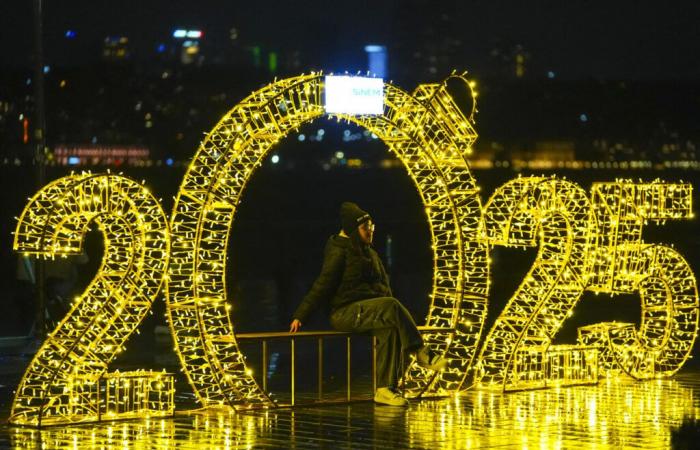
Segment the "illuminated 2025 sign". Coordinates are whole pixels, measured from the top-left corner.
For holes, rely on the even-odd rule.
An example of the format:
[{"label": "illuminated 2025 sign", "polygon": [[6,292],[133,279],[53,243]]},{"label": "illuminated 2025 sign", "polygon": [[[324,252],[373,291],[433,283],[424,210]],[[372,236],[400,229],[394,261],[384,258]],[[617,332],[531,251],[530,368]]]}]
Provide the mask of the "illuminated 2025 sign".
[{"label": "illuminated 2025 sign", "polygon": [[[473,127],[473,113],[466,118],[446,91],[447,80],[473,87],[463,76],[453,75],[442,83],[419,85],[412,94],[380,81],[382,97],[372,95],[360,109],[333,101],[334,94],[327,84],[344,78],[313,73],[275,82],[251,94],[226,114],[203,141],[184,176],[168,226],[163,211],[146,188],[123,176],[82,174],[64,177],[46,186],[31,199],[18,222],[14,248],[26,254],[52,258],[79,253],[88,224],[95,221],[104,233],[105,256],[98,275],[38,351],[16,391],[10,422],[31,425],[88,421],[105,417],[138,417],[172,411],[172,377],[158,372],[137,372],[131,382],[105,371],[148,311],[162,284],[166,292],[168,320],[182,368],[201,404],[247,407],[272,403],[248,371],[231,324],[226,293],[226,257],[231,225],[247,182],[273,146],[296,128],[326,114],[362,126],[382,139],[403,164],[418,189],[431,230],[434,272],[426,325],[448,332],[426,333],[424,341],[450,361],[446,369],[436,374],[412,364],[403,376],[407,395],[455,393],[474,382],[486,388],[515,389],[594,382],[601,373],[626,373],[639,379],[672,374],[687,360],[698,331],[698,301],[696,281],[686,261],[674,249],[641,241],[644,221],[691,218],[691,185],[683,184],[616,182],[595,184],[589,194],[572,182],[555,178],[522,177],[502,185],[482,208],[478,187],[465,160],[477,135]],[[550,343],[585,290],[607,293],[639,293],[642,304],[642,326],[605,322],[580,329],[578,345],[555,346]],[[493,245],[535,246],[540,250],[532,267],[482,343],[489,285],[489,247]],[[376,87],[360,79],[339,89],[366,89],[371,95]],[[104,407],[99,396],[112,392],[112,403]],[[111,379],[112,387],[99,384]]]}]

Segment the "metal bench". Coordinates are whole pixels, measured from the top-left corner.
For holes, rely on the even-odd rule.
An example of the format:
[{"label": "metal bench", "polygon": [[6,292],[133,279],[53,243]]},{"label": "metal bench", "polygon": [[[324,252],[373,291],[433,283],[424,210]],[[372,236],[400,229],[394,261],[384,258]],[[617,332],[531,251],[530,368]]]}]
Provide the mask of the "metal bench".
[{"label": "metal bench", "polygon": [[[295,333],[284,332],[236,333],[236,339],[241,342],[248,341],[261,341],[262,349],[262,389],[267,393],[268,344],[269,340],[289,340],[291,355],[290,379],[291,389],[291,402],[289,406],[296,406],[296,341],[301,338],[316,338],[317,344],[318,372],[317,370],[318,395],[316,403],[338,403],[338,401],[323,401],[323,346],[325,338],[346,338],[346,396],[344,402],[352,401],[351,390],[351,338],[363,334],[335,331],[300,331]],[[372,391],[376,390],[376,338],[372,335]],[[422,333],[452,333],[454,329],[448,328],[419,326],[418,330]]]}]

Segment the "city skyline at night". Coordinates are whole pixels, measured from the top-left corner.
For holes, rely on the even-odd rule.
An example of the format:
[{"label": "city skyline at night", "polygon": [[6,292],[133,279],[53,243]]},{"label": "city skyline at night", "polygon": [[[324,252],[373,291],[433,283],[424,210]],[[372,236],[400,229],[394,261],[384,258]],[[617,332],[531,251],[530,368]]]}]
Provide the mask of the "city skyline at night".
[{"label": "city skyline at night", "polygon": [[700,4],[686,0],[665,4],[648,1],[363,0],[229,1],[6,0],[0,3],[0,187],[5,217],[0,224],[0,448],[303,448],[692,448],[700,435],[698,335],[700,331],[698,205],[700,201]]},{"label": "city skyline at night", "polygon": [[[554,76],[566,79],[586,78],[644,80],[697,79],[700,74],[700,63],[696,57],[700,33],[695,25],[700,15],[700,7],[695,2],[681,1],[662,6],[652,2],[522,2],[429,2],[425,0],[358,2],[330,6],[322,1],[252,3],[211,1],[200,2],[155,0],[136,3],[127,7],[118,2],[92,2],[81,0],[68,2],[43,1],[46,64],[75,66],[88,65],[99,60],[104,39],[111,36],[127,36],[135,60],[146,61],[155,58],[161,45],[168,45],[173,31],[179,27],[203,30],[202,41],[211,59],[231,57],[236,48],[248,52],[254,47],[292,59],[297,58],[304,69],[357,70],[366,66],[365,44],[386,44],[389,54],[389,71],[398,65],[435,66],[437,71],[444,71],[445,58],[450,58],[451,68],[465,67],[484,76],[500,73],[503,65],[515,65],[518,57],[524,58],[526,76],[536,78]],[[0,6],[0,28],[6,46],[0,57],[0,67],[30,67],[32,45],[31,2],[9,1]]]}]

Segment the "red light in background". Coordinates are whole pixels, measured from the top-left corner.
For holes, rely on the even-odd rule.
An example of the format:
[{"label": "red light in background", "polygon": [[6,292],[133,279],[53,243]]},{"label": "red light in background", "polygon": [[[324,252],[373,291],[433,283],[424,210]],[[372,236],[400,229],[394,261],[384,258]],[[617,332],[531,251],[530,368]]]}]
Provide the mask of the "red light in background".
[{"label": "red light in background", "polygon": [[29,140],[29,121],[26,117],[23,121],[23,136],[22,143],[27,144]]}]

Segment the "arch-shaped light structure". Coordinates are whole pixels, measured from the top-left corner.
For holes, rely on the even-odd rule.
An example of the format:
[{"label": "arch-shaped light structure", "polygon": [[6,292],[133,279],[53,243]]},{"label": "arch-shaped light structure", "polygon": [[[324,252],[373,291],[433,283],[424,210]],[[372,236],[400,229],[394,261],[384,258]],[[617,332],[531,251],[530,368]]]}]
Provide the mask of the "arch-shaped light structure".
[{"label": "arch-shaped light structure", "polygon": [[[318,72],[275,82],[253,93],[228,112],[202,142],[182,182],[171,219],[172,244],[167,311],[176,349],[191,385],[203,405],[249,405],[269,402],[247,369],[237,345],[227,306],[225,272],[227,246],[232,222],[247,181],[276,143],[294,129],[324,115],[324,76]],[[412,95],[388,83],[383,84],[384,113],[376,115],[333,115],[359,125],[376,134],[402,162],[417,188],[424,205],[432,234],[434,265],[433,288],[427,322],[428,326],[454,329],[451,333],[426,334],[426,342],[449,358],[448,368],[437,376],[413,366],[405,375],[405,385],[410,393],[451,391],[459,389],[464,382],[481,334],[486,309],[488,282],[487,246],[477,237],[481,209],[478,190],[465,158],[477,136],[470,119],[465,117],[448,94],[444,83],[419,85]]]}]

